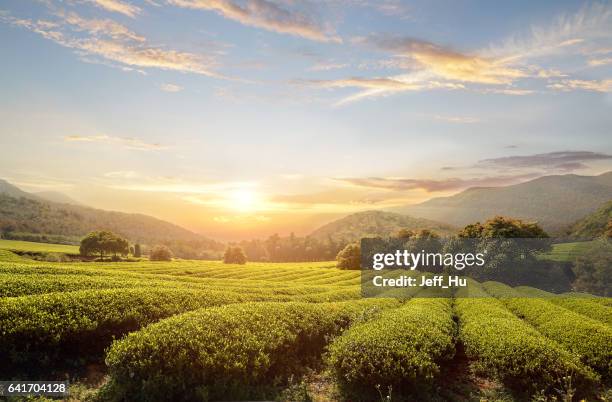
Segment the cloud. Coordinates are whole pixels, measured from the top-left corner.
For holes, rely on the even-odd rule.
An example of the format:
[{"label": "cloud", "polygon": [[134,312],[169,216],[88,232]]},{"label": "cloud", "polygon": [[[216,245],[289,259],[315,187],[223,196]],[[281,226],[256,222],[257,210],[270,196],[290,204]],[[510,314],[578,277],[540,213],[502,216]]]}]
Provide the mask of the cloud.
[{"label": "cloud", "polygon": [[167,0],[171,4],[181,7],[214,11],[226,18],[251,26],[265,29],[270,31],[298,36],[308,39],[323,42],[333,42],[340,43],[341,39],[320,26],[316,21],[302,12],[285,9],[278,4],[268,0],[245,0],[241,2],[234,0]]},{"label": "cloud", "polygon": [[481,187],[502,186],[514,184],[537,177],[540,174],[528,173],[530,174],[507,175],[473,178],[467,178],[427,179],[397,178],[374,177],[362,178],[336,178],[336,180],[355,186],[396,191],[419,190],[423,190],[427,192],[440,192],[457,190],[461,190],[472,187]]},{"label": "cloud", "polygon": [[126,27],[114,21],[107,19],[86,19],[73,12],[68,13],[58,12],[56,16],[62,18],[63,22],[71,26],[76,31],[85,31],[92,35],[97,36],[101,35],[110,37],[114,39],[129,40],[137,42],[144,42],[147,40],[142,36],[131,31]]},{"label": "cloud", "polygon": [[587,63],[591,66],[597,67],[595,66],[601,66],[605,65],[612,64],[612,57],[607,57],[603,58],[598,58],[590,59]]},{"label": "cloud", "polygon": [[500,45],[491,46],[483,53],[489,56],[499,58],[507,62],[514,62],[567,53],[581,53],[579,45],[603,38],[609,38],[612,33],[612,8],[609,4],[599,3],[592,3],[584,6],[577,12],[573,14],[562,14],[556,17],[552,23],[544,26],[532,26],[530,30],[521,35],[515,35],[509,38]]},{"label": "cloud", "polygon": [[481,121],[479,118],[466,116],[451,116],[433,115],[432,117],[437,120],[444,121],[452,123],[464,124],[468,124],[477,123]]},{"label": "cloud", "polygon": [[[214,56],[197,54],[147,45],[145,38],[132,32],[122,25],[112,21],[106,20],[85,19],[74,13],[57,13],[58,21],[53,21],[21,19],[6,15],[0,15],[0,20],[15,26],[21,27],[39,34],[45,38],[53,41],[62,46],[73,49],[83,58],[87,56],[100,57],[105,60],[118,63],[127,68],[152,68],[200,74],[217,78],[228,78],[214,71],[218,64]],[[90,58],[86,61],[93,62],[94,60]]]},{"label": "cloud", "polygon": [[521,96],[528,95],[536,93],[536,91],[528,89],[508,88],[486,88],[478,91],[478,92],[486,94],[500,94],[514,96]]},{"label": "cloud", "polygon": [[168,148],[158,143],[150,143],[134,138],[116,137],[104,135],[85,136],[75,135],[71,135],[63,137],[64,141],[68,142],[101,143],[109,144],[124,147],[122,148],[137,150],[164,150]]},{"label": "cloud", "polygon": [[174,93],[179,92],[183,90],[183,87],[180,86],[175,84],[167,83],[165,83],[160,85],[160,88],[162,91]]},{"label": "cloud", "polygon": [[[612,37],[612,5],[595,3],[583,7],[575,13],[560,15],[549,24],[541,26],[533,26],[527,32],[512,36],[499,44],[492,44],[484,48],[465,51],[417,38],[374,35],[353,38],[351,42],[356,45],[365,45],[387,54],[382,61],[368,61],[357,65],[367,69],[372,67],[402,69],[410,72],[400,77],[378,77],[342,78],[323,86],[329,88],[342,88],[349,87],[362,88],[361,92],[345,97],[334,105],[339,105],[372,97],[380,97],[406,91],[421,91],[444,87],[449,88],[454,84],[456,89],[466,89],[477,92],[515,96],[523,96],[541,91],[536,80],[558,79],[569,76],[552,64],[558,61],[553,56],[569,57],[607,54],[601,46]],[[609,81],[588,82],[570,79],[552,84],[551,88],[569,90],[573,88],[609,92]],[[591,65],[602,65],[610,62],[606,57],[592,57]],[[576,62],[575,58],[564,60],[563,67]],[[405,77],[411,77],[407,83]]]},{"label": "cloud", "polygon": [[126,179],[136,179],[141,177],[140,174],[134,171],[112,171],[104,174],[104,177],[111,178]]},{"label": "cloud", "polygon": [[466,54],[429,42],[412,38],[395,38],[373,37],[366,40],[380,48],[394,52],[399,56],[411,58],[424,69],[441,78],[455,81],[488,84],[508,84],[519,78],[526,77],[526,73],[519,69],[510,67],[500,60],[493,58],[487,58],[474,54]]},{"label": "cloud", "polygon": [[370,78],[354,77],[332,80],[304,80],[296,82],[311,84],[310,85],[322,88],[358,88],[364,90],[344,98],[335,103],[334,106],[339,106],[366,98],[386,96],[395,93],[410,91],[419,91],[425,89],[456,89],[465,87],[461,84],[429,80],[422,74],[417,73],[388,77],[380,77]]},{"label": "cloud", "polygon": [[563,80],[553,83],[549,84],[548,87],[555,90],[563,91],[582,90],[600,92],[612,92],[612,79],[600,80],[602,81],[594,80],[579,80],[575,79],[573,80]]},{"label": "cloud", "polygon": [[133,18],[142,11],[139,7],[138,7],[123,1],[117,0],[88,0],[88,2],[92,3],[98,7],[104,9],[108,11],[120,13]]},{"label": "cloud", "polygon": [[554,152],[530,155],[510,156],[497,158],[485,159],[478,162],[479,166],[488,166],[504,168],[536,168],[555,169],[567,171],[572,168],[577,169],[585,167],[584,162],[607,160],[612,159],[612,155],[602,153],[586,151],[562,151],[558,152]]},{"label": "cloud", "polygon": [[332,70],[341,69],[348,67],[349,65],[348,63],[344,63],[324,62],[317,62],[317,63],[310,67],[309,70],[312,71],[328,71]]}]

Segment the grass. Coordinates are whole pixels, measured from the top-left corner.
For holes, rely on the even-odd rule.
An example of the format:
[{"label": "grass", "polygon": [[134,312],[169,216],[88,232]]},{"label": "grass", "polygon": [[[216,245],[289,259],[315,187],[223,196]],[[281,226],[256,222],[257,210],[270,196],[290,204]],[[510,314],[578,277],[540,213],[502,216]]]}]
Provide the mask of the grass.
[{"label": "grass", "polygon": [[75,254],[79,254],[79,246],[69,245],[31,242],[25,241],[0,239],[0,249],[21,252],[44,253],[54,253]]},{"label": "grass", "polygon": [[586,253],[593,244],[593,241],[586,241],[584,242],[580,242],[562,243],[554,244],[551,251],[541,255],[542,258],[554,261],[563,262],[567,262],[575,260],[578,257]]}]

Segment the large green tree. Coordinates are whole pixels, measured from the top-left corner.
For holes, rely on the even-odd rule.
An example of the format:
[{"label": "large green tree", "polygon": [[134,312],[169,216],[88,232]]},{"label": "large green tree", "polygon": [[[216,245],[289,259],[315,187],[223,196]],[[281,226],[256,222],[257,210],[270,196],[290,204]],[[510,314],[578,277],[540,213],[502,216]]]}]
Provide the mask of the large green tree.
[{"label": "large green tree", "polygon": [[80,249],[80,254],[83,256],[89,256],[93,254],[99,254],[101,259],[103,259],[105,254],[109,255],[111,254],[118,255],[116,254],[126,255],[128,252],[129,244],[126,240],[109,231],[95,231],[90,233],[84,238],[81,240]]}]

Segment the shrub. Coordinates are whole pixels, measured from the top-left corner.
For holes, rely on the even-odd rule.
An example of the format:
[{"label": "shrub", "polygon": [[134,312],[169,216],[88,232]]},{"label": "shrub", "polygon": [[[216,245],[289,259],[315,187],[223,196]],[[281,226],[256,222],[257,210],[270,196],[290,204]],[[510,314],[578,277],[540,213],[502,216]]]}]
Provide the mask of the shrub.
[{"label": "shrub", "polygon": [[489,296],[477,282],[469,282],[469,297],[458,297],[455,304],[459,325],[459,338],[469,359],[475,361],[475,368],[499,380],[511,389],[532,394],[542,391],[550,393],[564,385],[564,378],[570,377],[574,385],[584,393],[598,380],[598,376],[590,369],[580,362],[579,358],[563,349],[559,344],[547,338],[512,313],[499,301]]},{"label": "shrub", "polygon": [[514,289],[529,297],[536,297],[545,298],[545,300],[558,305],[575,312],[604,323],[612,327],[612,309],[609,308],[597,302],[597,298],[580,298],[563,296],[530,287],[518,287]]},{"label": "shrub", "polygon": [[360,245],[353,243],[354,244],[349,244],[343,249],[339,252],[336,258],[337,262],[337,267],[341,269],[345,269],[356,270],[360,269],[361,257],[361,252]]},{"label": "shrub", "polygon": [[138,258],[141,257],[142,253],[141,249],[141,245],[138,243],[137,242],[134,246],[134,251],[133,255]]},{"label": "shrub", "polygon": [[450,298],[419,298],[408,302],[405,306],[383,312],[378,318],[352,327],[331,344],[328,361],[344,391],[351,396],[350,400],[358,398],[373,400],[377,394],[376,387],[391,388],[395,391],[426,387],[440,373],[440,363],[453,357],[455,324],[453,320]]},{"label": "shrub", "polygon": [[287,303],[246,303],[203,309],[160,321],[113,343],[107,355],[106,361],[111,373],[110,391],[116,399],[145,400],[153,395],[157,401],[268,398],[273,394],[272,384],[279,386],[286,384],[291,376],[303,373],[306,367],[315,365],[329,337],[337,334],[358,318],[376,314],[382,308],[397,305],[397,301],[389,299],[371,299],[362,301],[316,304],[291,302]]},{"label": "shrub", "polygon": [[226,250],[224,254],[223,262],[226,264],[242,264],[240,265],[246,264],[247,260],[244,252],[241,247],[233,246],[229,246]]},{"label": "shrub", "polygon": [[540,333],[562,345],[566,349],[578,355],[584,363],[592,367],[606,379],[612,379],[612,328],[604,324],[551,303],[543,299],[527,298],[519,292],[504,284],[493,282],[487,282],[482,284],[487,292],[500,299],[508,309],[523,318],[537,329]]},{"label": "shrub", "polygon": [[169,288],[117,289],[94,291],[79,291],[0,299],[0,331],[2,338],[0,345],[0,360],[4,362],[0,370],[0,374],[9,374],[5,370],[23,370],[28,374],[45,366],[54,367],[65,360],[84,356],[91,357],[101,356],[102,352],[113,338],[165,317],[207,306],[212,306],[247,300],[248,298],[235,293]]},{"label": "shrub", "polygon": [[151,261],[171,261],[173,257],[173,253],[172,252],[167,246],[163,245],[157,245],[152,249],[150,253],[150,257],[149,257]]}]

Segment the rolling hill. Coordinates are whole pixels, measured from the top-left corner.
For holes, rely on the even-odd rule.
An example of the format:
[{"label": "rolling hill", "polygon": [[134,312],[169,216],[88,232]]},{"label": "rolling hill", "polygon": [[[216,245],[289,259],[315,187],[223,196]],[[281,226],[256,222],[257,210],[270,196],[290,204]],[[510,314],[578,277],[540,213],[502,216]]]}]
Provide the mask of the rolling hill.
[{"label": "rolling hill", "polygon": [[53,196],[65,202],[59,203],[46,200],[38,195],[28,193],[5,181],[0,181],[0,233],[12,232],[61,236],[68,238],[73,238],[82,236],[93,230],[109,230],[118,234],[135,243],[153,244],[166,242],[188,242],[212,249],[220,249],[220,243],[190,231],[177,225],[146,215],[109,211],[65,203],[67,197]]},{"label": "rolling hill", "polygon": [[569,231],[570,237],[574,239],[593,239],[603,235],[612,220],[612,200],[605,204],[595,212],[589,215],[572,225]]},{"label": "rolling hill", "polygon": [[326,239],[330,237],[334,240],[356,241],[364,237],[370,237],[379,236],[383,237],[391,235],[402,229],[408,229],[412,230],[421,229],[429,229],[434,231],[441,235],[445,235],[453,233],[457,230],[449,225],[444,224],[426,219],[412,217],[395,213],[380,211],[366,211],[352,214],[329,223],[313,231],[310,236],[320,239]]},{"label": "rolling hill", "polygon": [[538,222],[549,232],[559,231],[596,210],[605,202],[612,200],[612,171],[596,176],[562,175],[546,176],[523,183],[504,187],[482,188],[471,188],[453,196],[435,198],[420,204],[398,208],[393,211],[459,226],[488,219],[496,215],[503,215]]}]

